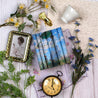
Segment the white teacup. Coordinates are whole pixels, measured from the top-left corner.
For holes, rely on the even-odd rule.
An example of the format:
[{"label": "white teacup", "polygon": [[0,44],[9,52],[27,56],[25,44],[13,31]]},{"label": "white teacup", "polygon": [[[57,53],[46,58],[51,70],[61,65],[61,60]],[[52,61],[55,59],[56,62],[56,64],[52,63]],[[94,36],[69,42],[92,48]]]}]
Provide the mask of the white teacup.
[{"label": "white teacup", "polygon": [[62,22],[63,20],[66,24],[67,23],[71,22],[77,19],[78,18],[80,18],[80,16],[78,12],[73,8],[69,5],[68,7],[67,5],[67,7],[62,17],[61,16]]}]

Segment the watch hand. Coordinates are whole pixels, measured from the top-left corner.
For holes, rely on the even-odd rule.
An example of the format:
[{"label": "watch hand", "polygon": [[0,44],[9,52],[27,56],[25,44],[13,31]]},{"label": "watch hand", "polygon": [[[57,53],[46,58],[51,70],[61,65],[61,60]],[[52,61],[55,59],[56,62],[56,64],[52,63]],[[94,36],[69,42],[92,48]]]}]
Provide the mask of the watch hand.
[{"label": "watch hand", "polygon": [[53,87],[53,80],[55,79],[52,79],[52,83],[51,87]]}]

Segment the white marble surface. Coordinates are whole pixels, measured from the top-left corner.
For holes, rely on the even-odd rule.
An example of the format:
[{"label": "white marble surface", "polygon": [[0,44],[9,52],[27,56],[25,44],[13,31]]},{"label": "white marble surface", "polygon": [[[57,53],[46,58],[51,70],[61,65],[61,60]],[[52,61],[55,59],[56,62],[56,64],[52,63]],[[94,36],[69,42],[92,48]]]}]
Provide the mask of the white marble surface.
[{"label": "white marble surface", "polygon": [[[93,63],[89,66],[88,77],[84,79],[80,82],[77,85],[74,93],[74,97],[72,98],[98,98],[98,65],[97,67],[98,63],[98,59],[93,60]],[[28,0],[0,0],[0,24],[4,23],[5,19],[7,19],[9,17],[11,13],[15,11],[16,8],[18,3],[24,3],[28,5],[31,2]],[[6,48],[6,46],[8,35],[8,33],[12,30],[17,30],[13,27],[7,27],[3,28],[0,28],[0,51],[3,50],[7,49]],[[27,98],[37,98],[36,93],[34,89],[33,85],[29,87],[26,91]],[[70,86],[69,88],[68,88],[64,91],[60,93],[61,94],[53,98],[70,98],[71,88]],[[25,68],[24,64],[20,63],[16,63],[16,62],[13,64],[17,65],[17,70],[20,70],[21,68]],[[0,71],[3,71],[3,68],[0,67]],[[28,31],[28,29],[26,29],[27,32],[30,32],[30,30]],[[22,80],[20,84],[21,86],[22,84]],[[5,97],[3,98],[7,98],[9,97]],[[94,0],[93,0],[91,1],[96,1]],[[45,98],[50,98],[48,97],[47,97]],[[97,1],[98,1],[98,0],[95,0]]]}]

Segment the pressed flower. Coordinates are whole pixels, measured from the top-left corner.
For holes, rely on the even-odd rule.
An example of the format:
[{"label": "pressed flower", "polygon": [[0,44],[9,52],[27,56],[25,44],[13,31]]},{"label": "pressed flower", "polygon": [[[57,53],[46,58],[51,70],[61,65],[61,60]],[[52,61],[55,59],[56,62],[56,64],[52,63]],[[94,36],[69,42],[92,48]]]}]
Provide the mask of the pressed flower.
[{"label": "pressed flower", "polygon": [[89,36],[89,41],[94,41],[94,39],[90,37]]},{"label": "pressed flower", "polygon": [[70,40],[73,40],[77,37],[74,36],[69,37]]},{"label": "pressed flower", "polygon": [[20,4],[19,7],[19,9],[24,9],[25,5],[24,4]]},{"label": "pressed flower", "polygon": [[93,52],[93,50],[91,49],[89,49],[89,52]]},{"label": "pressed flower", "polygon": [[72,66],[74,69],[78,69],[77,68],[76,64],[72,64]]},{"label": "pressed flower", "polygon": [[49,4],[45,4],[45,8],[49,9],[47,8],[49,8]]},{"label": "pressed flower", "polygon": [[93,47],[94,45],[92,43],[88,43],[89,46]]},{"label": "pressed flower", "polygon": [[77,20],[75,23],[76,26],[79,26],[80,24]]},{"label": "pressed flower", "polygon": [[98,48],[98,45],[95,45],[96,48]]},{"label": "pressed flower", "polygon": [[19,22],[16,22],[14,26],[17,27],[19,27],[20,23],[19,25]]},{"label": "pressed flower", "polygon": [[76,34],[77,33],[81,31],[78,29],[75,30]]},{"label": "pressed flower", "polygon": [[90,64],[90,61],[88,60],[84,61],[88,64]]},{"label": "pressed flower", "polygon": [[76,44],[79,44],[81,42],[79,41],[75,41]]},{"label": "pressed flower", "polygon": [[88,71],[89,70],[87,66],[85,66],[85,70]]}]

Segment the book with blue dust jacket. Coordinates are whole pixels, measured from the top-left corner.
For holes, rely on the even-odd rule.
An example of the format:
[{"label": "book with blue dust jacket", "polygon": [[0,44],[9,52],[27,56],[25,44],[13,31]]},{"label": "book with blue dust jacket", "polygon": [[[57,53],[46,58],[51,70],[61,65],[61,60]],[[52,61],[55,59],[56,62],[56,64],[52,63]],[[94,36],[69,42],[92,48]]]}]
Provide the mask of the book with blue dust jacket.
[{"label": "book with blue dust jacket", "polygon": [[54,30],[51,30],[54,42],[57,53],[59,59],[60,65],[66,64],[65,63],[65,61],[63,52],[62,48],[59,37],[58,32],[56,29],[52,29]]},{"label": "book with blue dust jacket", "polygon": [[[46,34],[42,36],[44,36],[44,38],[41,38],[41,42],[43,47],[45,57],[48,67],[48,68],[52,68],[53,66],[52,59],[50,51],[46,37]],[[41,37],[41,32],[40,35]],[[43,32],[45,33],[47,32]]]},{"label": "book with blue dust jacket", "polygon": [[34,46],[36,50],[37,57],[40,69],[42,70],[43,68],[43,64],[40,53],[37,41],[36,35],[32,35],[33,41]]},{"label": "book with blue dust jacket", "polygon": [[41,41],[40,34],[36,34],[37,38],[37,40],[39,47],[40,54],[42,59],[43,65],[43,69],[47,69],[48,67],[48,65],[47,65],[44,53]]},{"label": "book with blue dust jacket", "polygon": [[[48,44],[52,58],[53,65],[54,67],[60,65],[56,51],[54,44],[53,38],[51,33],[52,32],[48,31],[46,32],[46,36]],[[49,34],[50,37],[48,37]]]},{"label": "book with blue dust jacket", "polygon": [[63,34],[61,27],[57,28],[57,29],[60,41],[62,48],[65,59],[66,61],[67,54],[67,50],[66,45]]},{"label": "book with blue dust jacket", "polygon": [[36,50],[36,53],[38,58],[39,66],[41,70],[54,67],[61,65],[62,65],[66,64],[67,52],[66,45],[63,34],[62,30],[60,27],[52,30],[51,30],[41,33],[35,34],[32,36],[34,41],[34,45]]}]

